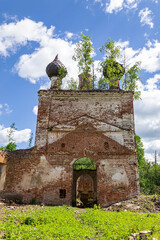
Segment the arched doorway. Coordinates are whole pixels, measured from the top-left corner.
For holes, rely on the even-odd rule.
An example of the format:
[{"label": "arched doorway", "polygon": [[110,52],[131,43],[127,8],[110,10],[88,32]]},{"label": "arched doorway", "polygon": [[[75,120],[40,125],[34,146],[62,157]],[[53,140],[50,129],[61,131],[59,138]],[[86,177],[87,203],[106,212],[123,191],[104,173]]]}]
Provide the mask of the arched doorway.
[{"label": "arched doorway", "polygon": [[72,205],[75,206],[79,206],[88,207],[92,206],[97,203],[97,176],[96,165],[92,159],[85,157],[83,158],[81,158],[76,161],[75,162],[73,166],[73,179],[72,198]]},{"label": "arched doorway", "polygon": [[93,180],[90,175],[84,174],[77,179],[76,190],[76,205],[79,207],[88,206],[93,206],[94,193]]}]

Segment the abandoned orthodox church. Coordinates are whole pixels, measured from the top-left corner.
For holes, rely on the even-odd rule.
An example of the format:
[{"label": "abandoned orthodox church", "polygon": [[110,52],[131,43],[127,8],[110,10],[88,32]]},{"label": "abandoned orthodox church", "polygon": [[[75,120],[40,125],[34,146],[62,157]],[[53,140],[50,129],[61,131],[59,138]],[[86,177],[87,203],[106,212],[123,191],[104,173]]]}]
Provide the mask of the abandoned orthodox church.
[{"label": "abandoned orthodox church", "polygon": [[46,71],[51,81],[51,88],[47,90],[38,90],[39,100],[36,133],[35,146],[30,149],[11,151],[0,151],[0,197],[11,200],[18,200],[25,203],[32,203],[34,201],[51,205],[60,205],[64,204],[76,206],[77,201],[87,204],[99,204],[104,207],[116,202],[131,198],[139,194],[139,183],[137,161],[135,139],[133,104],[133,92],[129,91],[124,91],[119,88],[118,81],[116,86],[112,86],[109,90],[83,90],[85,80],[80,74],[79,79],[79,90],[60,90],[59,84],[58,69],[63,64],[57,58],[47,66]]}]

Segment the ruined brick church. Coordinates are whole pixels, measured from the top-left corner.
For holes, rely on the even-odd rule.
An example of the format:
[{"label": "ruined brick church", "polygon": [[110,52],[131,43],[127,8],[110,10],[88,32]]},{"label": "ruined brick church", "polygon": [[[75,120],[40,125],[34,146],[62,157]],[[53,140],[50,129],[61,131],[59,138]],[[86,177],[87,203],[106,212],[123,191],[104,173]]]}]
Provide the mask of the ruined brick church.
[{"label": "ruined brick church", "polygon": [[51,81],[51,88],[47,90],[38,90],[39,100],[36,133],[35,145],[32,149],[17,150],[12,152],[8,151],[0,151],[0,197],[8,199],[17,200],[26,203],[30,203],[34,200],[38,203],[44,203],[50,205],[60,205],[64,204],[76,206],[77,196],[83,202],[91,201],[104,207],[116,202],[131,198],[139,194],[139,183],[135,139],[134,119],[133,106],[133,92],[121,90],[118,84],[108,90],[83,90],[84,80],[80,75],[79,80],[79,90],[60,90],[59,79],[57,69],[63,64],[57,58],[47,66],[46,71]]}]

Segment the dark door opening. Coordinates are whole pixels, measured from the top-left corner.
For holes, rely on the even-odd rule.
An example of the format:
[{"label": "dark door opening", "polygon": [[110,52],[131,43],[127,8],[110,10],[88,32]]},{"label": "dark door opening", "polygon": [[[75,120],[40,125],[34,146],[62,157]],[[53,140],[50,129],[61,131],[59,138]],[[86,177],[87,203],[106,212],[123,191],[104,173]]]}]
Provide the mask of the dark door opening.
[{"label": "dark door opening", "polygon": [[82,175],[77,179],[76,188],[76,205],[77,207],[81,207],[85,206],[92,207],[94,203],[94,194],[93,181],[91,177],[89,175],[85,174],[83,175]]},{"label": "dark door opening", "polygon": [[73,169],[73,179],[72,198],[72,206],[83,207],[93,207],[94,204],[97,204],[97,177],[96,164],[91,159],[84,157],[86,158],[81,158],[77,160],[74,164]]}]

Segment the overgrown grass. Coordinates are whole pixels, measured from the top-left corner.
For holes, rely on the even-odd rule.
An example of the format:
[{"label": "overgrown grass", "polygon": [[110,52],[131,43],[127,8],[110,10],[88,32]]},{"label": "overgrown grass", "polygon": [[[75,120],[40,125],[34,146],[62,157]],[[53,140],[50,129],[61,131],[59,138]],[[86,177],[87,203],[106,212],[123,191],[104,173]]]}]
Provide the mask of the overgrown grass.
[{"label": "overgrown grass", "polygon": [[10,239],[14,240],[23,239],[27,240],[32,239],[36,240],[41,239],[49,240],[58,239],[88,239],[95,236],[95,232],[94,228],[90,228],[86,225],[80,223],[80,221],[74,218],[75,210],[74,208],[69,208],[64,206],[62,207],[47,207],[43,208],[37,207],[33,207],[32,209],[24,211],[14,210],[9,210],[5,212],[5,216],[6,215],[0,225],[0,232],[5,233],[5,239]]},{"label": "overgrown grass", "polygon": [[1,239],[7,239],[16,240],[21,239],[28,240],[30,239],[35,240],[42,239],[46,240],[61,239],[72,239],[76,240],[89,239],[104,239],[113,240],[128,239],[128,237],[131,233],[138,232],[142,230],[151,230],[152,234],[152,237],[155,236],[160,239],[160,213],[133,213],[125,211],[126,212],[107,212],[103,210],[99,209],[87,209],[82,213],[78,213],[79,209],[74,208],[66,206],[60,207],[41,207],[36,206],[32,207],[12,209],[0,208],[0,233]]},{"label": "overgrown grass", "polygon": [[160,238],[160,214],[150,213],[134,213],[125,211],[123,212],[106,212],[102,210],[99,210],[87,209],[86,213],[84,214],[79,215],[79,217],[85,226],[86,225],[87,225],[97,230],[97,234],[99,235],[99,239],[111,239],[109,240],[127,239],[131,234],[132,233],[139,232],[143,230],[150,230],[152,233],[152,235],[157,236],[159,240]]}]

